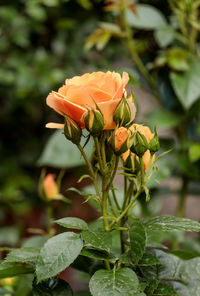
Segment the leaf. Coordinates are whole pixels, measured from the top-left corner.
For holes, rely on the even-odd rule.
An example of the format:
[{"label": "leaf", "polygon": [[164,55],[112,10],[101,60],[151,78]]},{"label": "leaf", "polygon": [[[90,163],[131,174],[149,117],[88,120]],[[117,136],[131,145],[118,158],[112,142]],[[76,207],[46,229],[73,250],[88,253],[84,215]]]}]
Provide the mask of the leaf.
[{"label": "leaf", "polygon": [[159,28],[167,25],[165,18],[161,12],[153,6],[144,4],[138,4],[136,7],[136,14],[135,14],[129,9],[127,9],[126,16],[127,21],[129,25],[135,28],[141,29],[152,30],[157,29]]},{"label": "leaf", "polygon": [[93,248],[99,250],[104,250],[108,252],[110,252],[112,245],[112,238],[109,232],[95,230],[95,231],[88,230],[82,232],[81,235],[83,238],[86,246],[90,248]]},{"label": "leaf", "polygon": [[33,267],[24,265],[16,264],[6,263],[4,260],[4,262],[0,264],[0,278],[4,278],[11,277],[23,274],[27,274],[35,272],[34,271]]},{"label": "leaf", "polygon": [[175,70],[180,71],[185,71],[189,69],[188,58],[188,51],[184,50],[181,48],[174,48],[167,51],[167,60],[169,67],[170,67]]},{"label": "leaf", "polygon": [[109,260],[113,259],[111,260],[116,260],[115,256],[105,251],[86,248],[82,249],[82,250],[80,254],[83,256],[99,260],[105,260],[105,259]]},{"label": "leaf", "polygon": [[18,248],[20,249],[15,249],[10,252],[7,256],[5,260],[7,262],[11,263],[20,262],[22,263],[31,262],[35,263],[39,254],[40,250],[39,248]]},{"label": "leaf", "polygon": [[190,108],[197,100],[200,96],[200,86],[199,88],[200,82],[200,59],[193,61],[189,64],[189,68],[186,72],[182,73],[178,73],[172,72],[170,73],[170,77],[173,87],[178,98],[180,102],[186,110]]},{"label": "leaf", "polygon": [[[76,146],[72,143],[66,139],[62,131],[56,131],[50,138],[47,143],[43,152],[38,161],[38,165],[41,166],[48,166],[58,168],[70,168],[80,166],[85,164],[84,160],[80,153],[80,152]],[[84,149],[88,157],[92,156],[92,152],[93,144],[91,139]],[[83,136],[82,139],[81,143],[83,146],[84,140]]]},{"label": "leaf", "polygon": [[178,296],[177,292],[172,288],[168,285],[164,283],[159,283],[158,287],[157,288],[154,292],[153,296],[174,296],[172,295]]},{"label": "leaf", "polygon": [[183,260],[187,260],[192,259],[198,257],[200,257],[200,253],[192,251],[186,250],[173,250],[169,252],[169,253],[174,255],[178,257]]},{"label": "leaf", "polygon": [[138,264],[138,262],[143,256],[145,250],[146,244],[146,233],[144,225],[138,220],[135,220],[132,224],[131,222],[131,227],[129,232],[130,236],[131,254],[132,258],[133,257],[135,264]]},{"label": "leaf", "polygon": [[67,218],[63,218],[55,221],[54,222],[66,228],[77,229],[83,230],[87,230],[88,228],[88,227],[87,223],[83,220],[79,218],[73,217],[65,217]]},{"label": "leaf", "polygon": [[25,247],[29,248],[30,247],[34,247],[34,248],[36,247],[41,248],[47,240],[48,238],[44,236],[36,235],[37,236],[33,236],[27,239],[23,242],[22,247],[24,247],[25,249]]},{"label": "leaf", "polygon": [[195,162],[199,160],[200,158],[200,143],[194,143],[190,146],[189,151],[189,157],[191,161],[191,162]]},{"label": "leaf", "polygon": [[184,218],[175,217],[171,216],[156,216],[158,217],[149,218],[144,220],[143,222],[145,226],[146,227],[151,230],[155,230],[174,231],[194,231],[199,232],[200,230],[200,223],[196,221]]},{"label": "leaf", "polygon": [[138,291],[139,286],[139,282],[135,272],[128,268],[121,268],[117,270],[98,270],[92,277],[89,283],[89,285],[90,291],[93,296],[125,296],[138,296],[140,295]]},{"label": "leaf", "polygon": [[157,29],[154,33],[155,38],[158,44],[161,48],[164,48],[171,44],[174,39],[175,32],[171,26],[165,25],[167,26],[161,26],[163,27],[157,28]]},{"label": "leaf", "polygon": [[59,278],[53,278],[48,280],[41,282],[43,283],[36,284],[36,280],[34,280],[33,285],[33,296],[73,296],[73,293],[71,288],[67,282]]},{"label": "leaf", "polygon": [[167,110],[158,110],[149,114],[149,122],[150,126],[154,127],[155,125],[159,127],[159,129],[165,128],[169,128],[173,127],[177,125],[182,121],[183,117],[180,115]]},{"label": "leaf", "polygon": [[36,266],[36,273],[38,282],[47,279],[56,275],[62,271],[72,263],[77,257],[80,253],[83,246],[82,240],[78,234],[71,232],[66,232],[55,236],[49,239],[40,250],[40,254],[37,261]]},{"label": "leaf", "polygon": [[11,290],[5,289],[1,287],[0,288],[0,296],[9,296],[13,295],[13,292]]},{"label": "leaf", "polygon": [[139,266],[147,266],[158,265],[162,264],[156,257],[149,253],[145,253],[141,259],[138,263]]},{"label": "leaf", "polygon": [[152,281],[148,284],[148,285],[145,290],[145,292],[148,296],[152,296],[154,292],[157,288],[160,282],[160,280],[154,280]]}]

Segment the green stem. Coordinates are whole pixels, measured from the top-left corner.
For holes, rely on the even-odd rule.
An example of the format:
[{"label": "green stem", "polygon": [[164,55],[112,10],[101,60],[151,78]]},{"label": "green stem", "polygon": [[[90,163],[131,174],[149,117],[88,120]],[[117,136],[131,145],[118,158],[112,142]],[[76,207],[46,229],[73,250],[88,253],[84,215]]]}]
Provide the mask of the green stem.
[{"label": "green stem", "polygon": [[47,230],[48,233],[51,237],[51,232],[52,218],[53,213],[52,204],[49,202],[48,201],[47,208]]},{"label": "green stem", "polygon": [[94,141],[97,154],[98,160],[99,165],[101,174],[103,175],[105,174],[104,171],[104,166],[102,161],[102,157],[99,143],[98,137],[94,137]]},{"label": "green stem", "polygon": [[93,180],[96,178],[94,171],[90,162],[86,155],[84,150],[82,146],[79,144],[77,146],[81,153],[84,158],[85,161],[87,165],[91,176]]},{"label": "green stem", "polygon": [[182,176],[182,186],[180,190],[179,201],[178,205],[177,212],[176,216],[179,217],[184,217],[185,205],[187,195],[188,181],[187,177],[186,176]]},{"label": "green stem", "polygon": [[141,176],[141,188],[144,184],[144,167],[143,158],[141,157],[139,158],[140,162]]},{"label": "green stem", "polygon": [[118,210],[120,210],[120,208],[115,192],[115,190],[113,188],[111,189],[114,201]]},{"label": "green stem", "polygon": [[119,156],[117,156],[115,160],[114,168],[113,169],[112,174],[109,181],[105,187],[105,189],[103,190],[108,191],[109,189],[109,188],[113,182],[114,178],[116,174],[119,162]]}]

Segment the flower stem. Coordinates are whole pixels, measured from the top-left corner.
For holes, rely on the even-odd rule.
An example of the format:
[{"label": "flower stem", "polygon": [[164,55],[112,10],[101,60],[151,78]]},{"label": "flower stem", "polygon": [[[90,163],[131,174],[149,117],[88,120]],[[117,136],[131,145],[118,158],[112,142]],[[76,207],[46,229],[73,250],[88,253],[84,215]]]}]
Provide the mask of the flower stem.
[{"label": "flower stem", "polygon": [[81,153],[84,158],[85,161],[88,167],[88,169],[93,180],[95,179],[95,174],[91,164],[85,153],[84,149],[83,148],[79,143],[77,146]]}]

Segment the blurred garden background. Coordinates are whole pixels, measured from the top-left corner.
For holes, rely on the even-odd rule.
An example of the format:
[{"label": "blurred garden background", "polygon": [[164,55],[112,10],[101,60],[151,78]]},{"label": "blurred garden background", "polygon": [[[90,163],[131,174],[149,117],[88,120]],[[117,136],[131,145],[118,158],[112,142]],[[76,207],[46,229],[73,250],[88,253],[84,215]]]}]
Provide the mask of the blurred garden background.
[{"label": "blurred garden background", "polygon": [[[41,174],[53,173],[55,177],[62,176],[61,193],[72,202],[54,201],[54,217],[75,216],[91,221],[99,215],[90,203],[83,203],[85,198],[78,193],[66,191],[70,186],[86,192],[91,184],[86,180],[77,185],[77,180],[86,170],[83,161],[73,145],[65,140],[61,132],[45,129],[45,123],[52,121],[62,123],[62,119],[46,105],[45,99],[51,90],[56,90],[63,84],[65,79],[88,72],[99,71],[128,71],[130,78],[129,84],[135,95],[138,106],[137,122],[142,122],[150,126],[152,130],[156,125],[161,144],[161,152],[174,149],[161,159],[150,186],[151,201],[147,203],[142,199],[137,208],[137,214],[141,216],[149,216],[161,213],[177,215],[200,220],[200,73],[200,2],[196,0],[169,1],[155,0],[142,1],[116,0],[105,1],[95,0],[5,0],[0,0],[0,98],[1,102],[0,115],[1,136],[0,149],[1,158],[0,175],[0,243],[3,258],[3,247],[30,246],[42,244],[40,235],[45,233],[46,229],[45,219],[46,207],[38,192],[38,186]],[[173,242],[200,253],[200,237],[185,238],[181,235],[173,238]],[[92,154],[92,147],[88,146],[88,153]],[[121,183],[120,177],[115,182]]]}]

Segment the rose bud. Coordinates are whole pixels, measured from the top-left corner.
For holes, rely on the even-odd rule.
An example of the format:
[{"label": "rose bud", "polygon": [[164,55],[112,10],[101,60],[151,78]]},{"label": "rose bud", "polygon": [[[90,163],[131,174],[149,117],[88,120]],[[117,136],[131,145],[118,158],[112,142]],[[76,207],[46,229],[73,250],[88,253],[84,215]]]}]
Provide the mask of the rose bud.
[{"label": "rose bud", "polygon": [[46,174],[48,175],[44,178],[43,183],[43,187],[45,198],[49,201],[53,199],[55,199],[53,198],[59,194],[59,189],[57,183],[56,183],[54,178],[52,174]]},{"label": "rose bud", "polygon": [[159,138],[158,137],[156,128],[155,127],[154,136],[150,141],[149,144],[149,148],[150,152],[152,155],[159,150],[160,146],[159,142]]},{"label": "rose bud", "polygon": [[113,117],[113,119],[115,123],[122,126],[126,126],[130,121],[132,116],[131,113],[130,107],[127,100],[128,99],[122,98],[116,108]]},{"label": "rose bud", "polygon": [[130,173],[135,173],[139,171],[140,167],[139,160],[138,162],[138,157],[133,153],[129,150],[130,151],[128,151],[123,154],[122,155],[122,159],[124,163],[124,166],[130,170],[126,171]]},{"label": "rose bud", "polygon": [[130,148],[131,152],[135,153],[137,156],[142,157],[147,150],[148,148],[148,143],[144,135],[142,134],[138,131],[136,131],[133,138],[133,143],[131,147]]},{"label": "rose bud", "polygon": [[120,127],[113,131],[113,132],[109,140],[109,144],[111,145],[112,149],[116,155],[120,155],[126,151],[127,151],[129,147],[128,148],[129,142],[129,133],[127,129],[123,127]]},{"label": "rose bud", "polygon": [[99,134],[104,128],[104,119],[102,114],[99,110],[91,108],[92,109],[88,109],[88,110],[84,116],[84,121],[86,129],[94,136],[100,135]]},{"label": "rose bud", "polygon": [[67,116],[65,118],[64,133],[66,138],[76,145],[80,143],[81,138],[82,134],[82,130],[81,129],[78,125],[71,117]]}]

